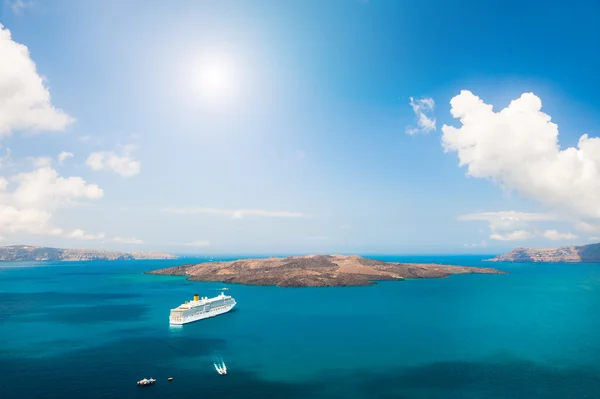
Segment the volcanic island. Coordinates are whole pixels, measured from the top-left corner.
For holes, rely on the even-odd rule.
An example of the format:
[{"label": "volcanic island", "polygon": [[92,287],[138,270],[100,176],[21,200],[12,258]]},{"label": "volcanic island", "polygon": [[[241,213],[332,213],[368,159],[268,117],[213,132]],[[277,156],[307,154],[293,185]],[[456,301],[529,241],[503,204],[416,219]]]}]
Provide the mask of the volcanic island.
[{"label": "volcanic island", "polygon": [[247,259],[189,264],[146,272],[146,274],[186,276],[188,280],[195,281],[283,287],[324,287],[363,286],[376,284],[376,281],[415,279],[442,278],[457,274],[506,274],[505,272],[492,268],[487,268],[433,264],[388,262],[352,255],[309,255],[307,256],[293,256],[282,258],[272,257],[260,259]]}]

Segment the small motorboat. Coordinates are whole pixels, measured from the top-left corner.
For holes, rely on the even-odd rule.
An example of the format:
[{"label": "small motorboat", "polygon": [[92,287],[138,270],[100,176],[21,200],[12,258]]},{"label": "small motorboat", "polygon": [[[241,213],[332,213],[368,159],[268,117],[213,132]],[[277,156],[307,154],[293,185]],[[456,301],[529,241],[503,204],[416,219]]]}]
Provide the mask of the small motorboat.
[{"label": "small motorboat", "polygon": [[227,372],[226,368],[224,364],[218,365],[215,363],[214,362],[214,366],[218,374],[223,375],[225,375]]},{"label": "small motorboat", "polygon": [[137,385],[142,386],[146,386],[154,384],[156,380],[152,378],[148,379],[145,378],[137,382]]},{"label": "small motorboat", "polygon": [[168,381],[172,381],[174,379],[172,377],[168,377]]}]

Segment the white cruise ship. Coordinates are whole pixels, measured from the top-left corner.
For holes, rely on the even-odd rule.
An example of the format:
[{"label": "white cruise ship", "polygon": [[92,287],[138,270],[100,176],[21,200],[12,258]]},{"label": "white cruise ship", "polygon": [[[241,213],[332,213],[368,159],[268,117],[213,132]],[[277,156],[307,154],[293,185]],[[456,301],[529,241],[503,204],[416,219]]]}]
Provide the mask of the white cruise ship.
[{"label": "white cruise ship", "polygon": [[212,298],[205,297],[199,298],[199,295],[194,295],[193,301],[188,301],[174,309],[171,309],[169,318],[170,324],[176,325],[180,325],[215,316],[228,312],[236,305],[235,299],[221,292],[221,294]]}]

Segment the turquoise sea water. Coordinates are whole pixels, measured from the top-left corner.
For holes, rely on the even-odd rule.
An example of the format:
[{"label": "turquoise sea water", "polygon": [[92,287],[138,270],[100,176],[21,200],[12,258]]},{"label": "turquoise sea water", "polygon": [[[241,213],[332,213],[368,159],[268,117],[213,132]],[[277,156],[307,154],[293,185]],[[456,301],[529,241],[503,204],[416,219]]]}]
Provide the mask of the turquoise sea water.
[{"label": "turquoise sea water", "polygon": [[[482,257],[441,256],[437,257],[377,257],[381,259],[500,267],[509,275],[466,275],[440,279],[388,282],[369,287],[288,289],[229,285],[238,305],[235,310],[225,315],[176,328],[168,327],[168,311],[196,293],[206,297],[216,295],[224,284],[188,282],[178,277],[145,275],[141,272],[186,262],[182,261],[149,261],[0,264],[0,398],[191,398],[208,397],[231,398],[469,398],[549,398],[600,398],[600,264],[492,264],[481,262]],[[229,368],[226,376],[217,375],[211,362],[221,356]],[[159,379],[154,386],[141,388],[135,382],[143,377]]]}]

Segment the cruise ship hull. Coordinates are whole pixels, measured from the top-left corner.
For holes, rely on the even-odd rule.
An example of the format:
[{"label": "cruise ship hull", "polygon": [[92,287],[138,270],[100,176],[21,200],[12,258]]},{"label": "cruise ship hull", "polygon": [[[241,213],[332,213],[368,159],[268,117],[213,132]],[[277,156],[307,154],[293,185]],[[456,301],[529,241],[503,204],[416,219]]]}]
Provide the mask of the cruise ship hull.
[{"label": "cruise ship hull", "polygon": [[191,323],[200,320],[208,318],[217,316],[228,312],[232,310],[236,303],[234,303],[216,309],[212,309],[209,311],[193,315],[181,317],[179,320],[174,320],[170,319],[170,324],[175,325],[181,325]]}]

